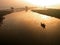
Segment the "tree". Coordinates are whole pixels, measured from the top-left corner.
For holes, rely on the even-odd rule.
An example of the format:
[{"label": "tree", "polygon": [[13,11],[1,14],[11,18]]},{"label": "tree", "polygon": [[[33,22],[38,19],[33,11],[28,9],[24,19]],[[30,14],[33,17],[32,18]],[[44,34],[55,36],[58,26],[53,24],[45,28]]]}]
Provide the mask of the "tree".
[{"label": "tree", "polygon": [[14,12],[14,7],[11,7],[11,11]]}]

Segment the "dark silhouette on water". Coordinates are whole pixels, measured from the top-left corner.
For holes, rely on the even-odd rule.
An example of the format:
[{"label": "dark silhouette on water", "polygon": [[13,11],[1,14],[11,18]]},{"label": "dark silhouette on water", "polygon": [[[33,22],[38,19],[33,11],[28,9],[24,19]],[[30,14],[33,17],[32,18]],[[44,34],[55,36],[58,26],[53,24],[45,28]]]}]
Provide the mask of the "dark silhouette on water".
[{"label": "dark silhouette on water", "polygon": [[46,26],[44,23],[43,23],[41,23],[41,25],[43,28],[44,30]]}]

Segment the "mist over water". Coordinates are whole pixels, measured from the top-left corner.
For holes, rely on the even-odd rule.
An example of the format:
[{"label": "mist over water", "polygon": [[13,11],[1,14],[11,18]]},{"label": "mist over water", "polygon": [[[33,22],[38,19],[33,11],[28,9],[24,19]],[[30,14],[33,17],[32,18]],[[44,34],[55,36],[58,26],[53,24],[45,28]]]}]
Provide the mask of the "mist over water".
[{"label": "mist over water", "polygon": [[[47,16],[46,15],[39,14],[31,11],[26,12],[24,11],[20,11],[22,12],[17,12],[9,14],[5,16],[4,15],[5,19],[4,18],[3,23],[0,28],[0,36],[2,37],[0,37],[3,43],[5,42],[6,43],[11,43],[9,42],[14,43],[25,43],[23,44],[27,43],[31,44],[34,43],[40,44],[41,43],[48,43],[48,41],[46,42],[47,38],[49,41],[51,37],[52,38],[51,41],[52,39],[55,40],[53,38],[55,37],[56,39],[57,35],[60,35],[58,32],[60,31],[60,19],[59,19],[52,17],[48,16],[46,17],[48,18],[44,18],[43,16],[45,16],[45,17]],[[46,25],[46,29],[44,30],[41,26],[41,22],[45,24]],[[43,39],[42,41],[40,40]],[[42,33],[42,31],[43,31],[43,32]],[[30,42],[31,42],[32,43],[30,43]]]}]

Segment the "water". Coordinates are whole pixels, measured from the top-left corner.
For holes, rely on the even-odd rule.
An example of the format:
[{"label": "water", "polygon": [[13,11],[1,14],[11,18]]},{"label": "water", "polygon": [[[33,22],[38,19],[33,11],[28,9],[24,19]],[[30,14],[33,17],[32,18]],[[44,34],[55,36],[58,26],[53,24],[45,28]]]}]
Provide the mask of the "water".
[{"label": "water", "polygon": [[[26,44],[37,44],[35,45],[42,44],[47,44],[54,43],[55,45],[54,41],[55,43],[55,40],[59,40],[57,38],[60,37],[60,33],[59,35],[60,31],[59,33],[60,29],[60,19],[59,19],[52,17],[40,14],[30,11],[26,12],[24,11],[20,11],[22,12],[17,12],[9,14],[5,16],[4,15],[5,19],[4,18],[3,23],[0,28],[0,36],[1,42],[6,43],[10,43],[23,44],[23,43]],[[46,26],[46,27],[44,30],[41,26],[41,22],[45,24]],[[51,41],[52,40],[52,42],[48,42]],[[45,17],[44,18],[44,16],[45,16]],[[59,39],[60,39],[60,38],[59,38]]]}]

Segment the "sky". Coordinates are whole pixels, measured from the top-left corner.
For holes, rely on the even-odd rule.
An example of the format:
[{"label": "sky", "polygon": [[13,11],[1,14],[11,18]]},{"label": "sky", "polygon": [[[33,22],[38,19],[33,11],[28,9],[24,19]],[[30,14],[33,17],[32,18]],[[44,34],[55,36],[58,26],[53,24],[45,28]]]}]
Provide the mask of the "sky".
[{"label": "sky", "polygon": [[0,9],[8,8],[11,7],[15,7],[15,8],[27,5],[26,3],[21,0],[0,0]]},{"label": "sky", "polygon": [[[41,5],[41,4],[44,5],[44,4],[46,5],[45,3],[47,3],[47,4],[50,3],[50,4],[55,3],[54,7],[56,7],[56,8],[60,8],[60,1],[59,0],[0,0],[0,9],[8,8],[13,6],[13,7],[22,7],[22,6],[26,6],[27,5],[27,6],[31,6],[31,5]],[[43,1],[43,2],[40,1]],[[44,3],[44,2],[46,2]],[[40,4],[40,3],[42,3]]]},{"label": "sky", "polygon": [[41,6],[43,7],[46,6],[44,7],[56,8],[56,9],[60,8],[60,0],[25,0],[26,2],[37,5],[37,6]]}]

